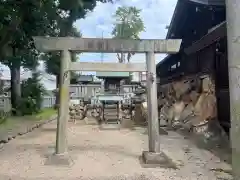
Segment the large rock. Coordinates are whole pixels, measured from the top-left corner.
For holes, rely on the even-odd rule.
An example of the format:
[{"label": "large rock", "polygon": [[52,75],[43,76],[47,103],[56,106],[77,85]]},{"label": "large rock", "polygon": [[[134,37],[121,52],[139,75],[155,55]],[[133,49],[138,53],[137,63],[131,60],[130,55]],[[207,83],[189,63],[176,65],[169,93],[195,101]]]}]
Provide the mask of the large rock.
[{"label": "large rock", "polygon": [[69,108],[69,113],[70,119],[75,121],[78,120],[83,120],[86,116],[87,110],[87,106],[82,104],[71,104]]},{"label": "large rock", "polygon": [[146,124],[147,119],[145,118],[147,118],[147,114],[146,114],[144,109],[146,108],[146,104],[144,103],[145,105],[140,104],[136,104],[134,110],[133,117],[133,121],[137,124],[143,125]]},{"label": "large rock", "polygon": [[197,91],[193,90],[195,91],[191,91],[189,95],[190,98],[193,105],[195,105],[200,95]]},{"label": "large rock", "polygon": [[[189,124],[195,124],[199,122],[212,119],[216,119],[216,98],[214,92],[214,82],[210,76],[206,76],[199,78],[195,78],[186,80],[182,80],[161,86],[160,95],[158,101],[160,107],[162,107],[160,111],[160,119],[167,119],[169,124],[173,125],[177,122],[183,124],[192,120],[194,122]],[[193,119],[192,116],[196,116],[198,118]],[[201,93],[197,92],[201,89]]]},{"label": "large rock", "polygon": [[174,117],[174,121],[179,121],[181,117],[181,115],[185,107],[185,105],[183,101],[177,101],[179,102],[175,102],[173,105],[173,111]]},{"label": "large rock", "polygon": [[205,75],[205,76],[186,79],[186,81],[183,80],[169,84],[162,85],[159,89],[158,96],[158,106],[162,108],[159,111],[160,118],[160,122],[164,120],[168,122],[168,126],[178,129],[178,128],[186,130],[193,133],[192,136],[197,135],[197,137],[203,137],[202,142],[210,142],[210,144],[222,144],[222,141],[228,141],[226,134],[220,125],[217,119],[217,102],[215,94],[215,83],[213,79],[210,75]]},{"label": "large rock", "polygon": [[191,86],[189,81],[179,81],[177,82],[173,82],[172,85],[175,92],[175,95],[178,100],[180,97],[191,89]]},{"label": "large rock", "polygon": [[207,76],[203,78],[202,81],[202,93],[207,92],[205,93],[209,92],[207,93],[212,92],[214,93],[215,91],[215,84],[212,78],[208,76]]},{"label": "large rock", "polygon": [[147,108],[147,102],[143,102],[142,104],[141,102],[141,113],[144,118],[148,117],[147,116],[147,110],[148,106]]},{"label": "large rock", "polygon": [[161,109],[159,113],[160,115],[159,114],[160,119],[160,122],[164,121],[167,122],[168,126],[172,126],[172,122],[174,118],[174,109],[172,105],[166,100],[166,102]]},{"label": "large rock", "polygon": [[193,103],[189,103],[183,110],[181,114],[180,120],[183,124],[190,120],[194,115],[194,107]]},{"label": "large rock", "polygon": [[201,117],[202,121],[207,120],[216,119],[217,113],[216,103],[216,99],[215,95],[211,94],[210,94],[205,93],[201,94],[194,108],[194,114],[197,116]]}]

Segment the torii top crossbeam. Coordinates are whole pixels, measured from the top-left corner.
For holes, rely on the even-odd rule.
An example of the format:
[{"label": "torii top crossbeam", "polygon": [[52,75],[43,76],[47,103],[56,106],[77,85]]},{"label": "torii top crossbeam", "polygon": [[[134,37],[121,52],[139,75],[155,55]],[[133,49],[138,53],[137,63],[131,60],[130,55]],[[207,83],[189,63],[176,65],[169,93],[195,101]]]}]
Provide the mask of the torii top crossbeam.
[{"label": "torii top crossbeam", "polygon": [[180,48],[181,42],[182,41],[178,39],[174,40],[173,39],[165,40],[143,39],[139,40],[117,39],[109,39],[103,38],[105,39],[95,38],[86,38],[64,37],[34,37],[35,45],[37,49],[43,52],[52,51],[56,51],[67,50],[79,52],[105,52],[109,53],[128,52],[144,53],[148,52],[159,53],[167,53],[169,54],[178,52]]}]

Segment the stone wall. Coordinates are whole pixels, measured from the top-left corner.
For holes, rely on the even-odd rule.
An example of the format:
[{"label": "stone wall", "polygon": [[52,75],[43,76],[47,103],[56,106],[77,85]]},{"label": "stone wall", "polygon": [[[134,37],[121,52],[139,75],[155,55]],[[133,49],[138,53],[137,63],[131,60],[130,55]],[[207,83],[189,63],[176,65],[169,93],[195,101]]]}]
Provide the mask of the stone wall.
[{"label": "stone wall", "polygon": [[[206,139],[212,138],[226,136],[225,133],[221,127],[217,118],[217,102],[215,94],[215,83],[213,78],[209,75],[205,75],[200,77],[192,77],[166,84],[158,87],[158,104],[160,124],[167,123],[168,128],[177,130],[180,129],[197,134],[203,135]],[[135,113],[139,116],[137,119],[141,119],[141,121],[146,121],[147,115],[147,104],[145,101],[138,109],[139,113]]]},{"label": "stone wall", "polygon": [[168,127],[176,129],[183,129],[194,132],[194,133],[203,135],[208,138],[215,136],[219,136],[225,135],[217,119],[217,102],[215,94],[215,83],[213,78],[209,75],[204,75],[204,76],[185,79],[179,81],[164,85],[160,86],[158,90],[158,103],[160,107],[159,116],[161,121],[167,121]]}]

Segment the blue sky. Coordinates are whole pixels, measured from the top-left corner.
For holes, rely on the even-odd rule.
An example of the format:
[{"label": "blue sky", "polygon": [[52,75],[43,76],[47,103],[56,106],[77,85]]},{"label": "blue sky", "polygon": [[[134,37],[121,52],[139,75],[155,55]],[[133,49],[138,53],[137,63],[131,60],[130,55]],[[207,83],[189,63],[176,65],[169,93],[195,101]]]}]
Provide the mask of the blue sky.
[{"label": "blue sky", "polygon": [[[140,34],[140,38],[145,39],[165,39],[167,31],[166,27],[170,24],[171,19],[177,0],[114,0],[118,2],[113,4],[109,3],[97,3],[97,5],[93,11],[88,13],[85,19],[81,19],[76,22],[75,25],[82,33],[84,37],[102,37],[102,33],[104,38],[111,38],[111,33],[113,26],[114,19],[112,18],[116,10],[120,6],[134,6],[142,10],[141,15],[145,25],[146,31]],[[79,60],[86,62],[101,62],[101,54],[97,53],[85,53],[80,55]],[[44,73],[42,77],[42,83],[49,89],[55,89],[55,77]],[[10,73],[8,67],[0,65],[0,70],[3,75],[2,79],[10,79]],[[103,62],[116,62],[116,54],[103,54]],[[132,57],[131,62],[143,62],[145,57],[144,54],[137,54]],[[31,72],[22,72],[21,78],[24,79],[31,76]],[[156,63],[163,59],[165,55],[161,55],[157,54],[156,57]],[[44,71],[44,64],[41,63],[39,67],[40,70]],[[83,74],[94,74],[96,73],[90,72],[86,72]]]},{"label": "blue sky", "polygon": [[[113,28],[114,18],[112,18],[116,10],[120,6],[134,6],[140,9],[142,9],[141,16],[144,22],[146,30],[140,34],[140,38],[145,39],[165,39],[167,31],[166,27],[170,24],[171,19],[177,0],[118,0],[115,4],[107,3],[102,3],[98,2],[97,5],[93,11],[88,13],[85,19],[78,20],[75,25],[82,33],[84,37],[97,37],[101,38],[102,36],[106,38],[111,38],[111,32]],[[100,53],[83,53],[80,57],[80,61],[89,62],[100,62],[102,57]],[[104,53],[103,56],[103,62],[117,62],[116,54],[108,54]],[[137,54],[132,57],[131,62],[144,62],[145,54]],[[156,64],[166,56],[158,54],[156,57]]]}]

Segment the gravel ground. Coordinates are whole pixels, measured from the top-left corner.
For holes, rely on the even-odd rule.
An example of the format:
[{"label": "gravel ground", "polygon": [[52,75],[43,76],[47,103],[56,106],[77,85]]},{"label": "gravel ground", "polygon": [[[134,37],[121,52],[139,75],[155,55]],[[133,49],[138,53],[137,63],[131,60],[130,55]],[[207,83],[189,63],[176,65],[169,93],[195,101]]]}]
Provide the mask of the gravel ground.
[{"label": "gravel ground", "polygon": [[[85,180],[89,179],[96,180],[122,180],[126,179],[139,180],[204,180],[231,179],[230,175],[221,171],[232,169],[231,167],[209,152],[205,150],[199,149],[189,141],[182,136],[173,132],[169,132],[169,135],[161,137],[161,150],[176,162],[179,168],[178,170],[161,168],[142,168],[139,159],[139,155],[141,155],[142,151],[147,149],[147,135],[143,132],[147,131],[141,127],[134,130],[125,129],[117,130],[104,130],[100,131],[96,125],[84,125],[69,123],[69,153],[75,163],[70,167],[54,166],[48,166],[44,165],[47,156],[54,152],[56,121],[43,126],[35,131],[17,138],[11,141],[0,150],[0,180],[20,180],[24,179],[29,180],[73,180],[80,179]],[[211,168],[217,169],[213,172]]]}]

